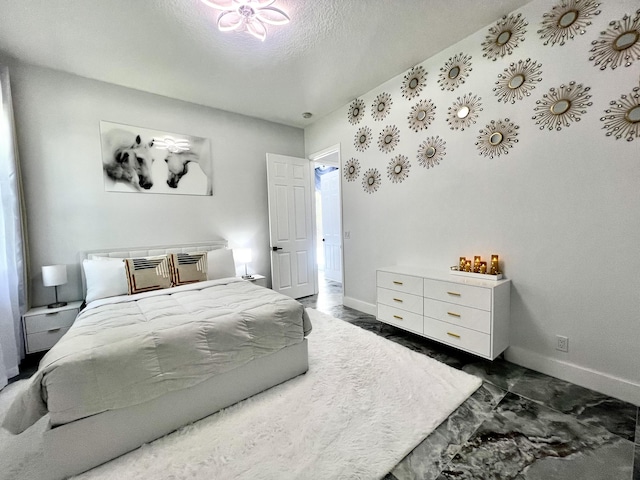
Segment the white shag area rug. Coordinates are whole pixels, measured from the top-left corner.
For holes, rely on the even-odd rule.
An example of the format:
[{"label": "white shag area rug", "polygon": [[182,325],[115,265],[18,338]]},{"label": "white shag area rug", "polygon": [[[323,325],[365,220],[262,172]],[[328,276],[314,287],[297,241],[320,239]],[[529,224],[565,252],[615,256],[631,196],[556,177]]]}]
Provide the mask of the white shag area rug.
[{"label": "white shag area rug", "polygon": [[[309,337],[309,372],[223,410],[74,478],[86,480],[111,479],[353,479],[376,479],[384,476],[481,385],[481,380],[343,321],[309,308],[313,331]],[[41,436],[47,422],[47,416],[18,437],[0,429],[0,479],[38,480],[47,478],[47,469],[43,461]],[[13,398],[26,381],[21,381],[7,387],[0,394],[0,418]]]}]

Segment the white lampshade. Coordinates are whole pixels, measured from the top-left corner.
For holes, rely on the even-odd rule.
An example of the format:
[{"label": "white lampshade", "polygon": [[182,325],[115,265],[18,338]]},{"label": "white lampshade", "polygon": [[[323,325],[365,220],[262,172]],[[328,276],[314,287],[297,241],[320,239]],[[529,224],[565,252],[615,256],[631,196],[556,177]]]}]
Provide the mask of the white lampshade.
[{"label": "white lampshade", "polygon": [[234,249],[234,257],[236,261],[240,264],[246,264],[251,262],[252,260],[252,252],[250,248],[243,248],[239,249]]},{"label": "white lampshade", "polygon": [[50,266],[42,266],[42,271],[43,285],[48,287],[61,285],[67,283],[67,272],[66,265],[52,265]]}]

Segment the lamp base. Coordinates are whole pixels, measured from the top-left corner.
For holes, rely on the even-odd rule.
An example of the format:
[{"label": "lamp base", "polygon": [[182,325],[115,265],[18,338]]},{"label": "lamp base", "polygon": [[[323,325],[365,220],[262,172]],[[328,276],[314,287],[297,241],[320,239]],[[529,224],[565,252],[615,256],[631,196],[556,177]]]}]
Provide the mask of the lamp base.
[{"label": "lamp base", "polygon": [[47,308],[58,308],[63,307],[67,305],[67,302],[57,302],[47,305]]}]

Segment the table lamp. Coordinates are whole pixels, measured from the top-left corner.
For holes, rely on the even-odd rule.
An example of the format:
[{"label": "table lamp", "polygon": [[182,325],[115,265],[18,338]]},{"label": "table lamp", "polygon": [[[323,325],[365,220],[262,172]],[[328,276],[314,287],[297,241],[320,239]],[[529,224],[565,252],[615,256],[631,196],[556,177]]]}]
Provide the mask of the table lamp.
[{"label": "table lamp", "polygon": [[243,248],[239,249],[234,249],[234,257],[240,264],[245,263],[245,275],[242,276],[242,278],[247,279],[252,279],[253,277],[252,275],[248,275],[247,270],[247,264],[252,261],[252,253],[251,249],[247,248]]},{"label": "table lamp", "polygon": [[43,285],[47,287],[54,286],[55,290],[55,303],[49,304],[47,308],[58,308],[67,305],[67,302],[58,302],[57,286],[62,285],[67,283],[67,274],[66,265],[52,265],[50,266],[42,266],[42,271]]}]

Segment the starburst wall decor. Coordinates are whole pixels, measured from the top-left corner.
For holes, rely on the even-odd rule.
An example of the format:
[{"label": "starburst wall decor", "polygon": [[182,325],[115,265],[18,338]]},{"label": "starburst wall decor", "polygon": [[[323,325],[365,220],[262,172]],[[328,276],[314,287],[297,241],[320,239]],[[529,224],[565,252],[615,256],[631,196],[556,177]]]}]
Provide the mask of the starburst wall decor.
[{"label": "starburst wall decor", "polygon": [[503,16],[494,26],[490,27],[488,35],[482,45],[484,53],[483,56],[494,61],[507,55],[511,55],[520,42],[524,41],[524,36],[527,24],[521,14],[513,15]]},{"label": "starburst wall decor", "polygon": [[583,35],[586,31],[586,27],[591,25],[591,18],[602,13],[598,8],[600,4],[593,0],[561,0],[559,3],[552,7],[551,11],[543,14],[542,28],[537,32],[544,41],[544,45],[552,44],[552,46],[557,43],[561,46],[565,45],[566,40],[572,39],[577,35]]},{"label": "starburst wall decor", "polygon": [[380,186],[381,182],[381,176],[379,172],[376,168],[370,168],[364,173],[362,181],[363,188],[367,193],[371,194],[376,192]]},{"label": "starburst wall decor", "polygon": [[409,127],[416,132],[427,128],[435,118],[435,112],[436,106],[429,100],[423,100],[413,106],[409,114],[408,119]]},{"label": "starburst wall decor", "polygon": [[613,69],[623,65],[627,67],[631,66],[634,61],[640,59],[640,9],[638,9],[634,18],[625,14],[621,21],[613,21],[609,23],[609,29],[602,31],[598,40],[592,41],[593,48],[589,51],[593,54],[589,58],[590,61],[595,61],[595,65],[604,70],[609,66]]},{"label": "starburst wall decor", "polygon": [[446,90],[453,91],[466,81],[466,79],[472,70],[471,65],[471,56],[460,53],[448,60],[440,70],[439,78],[438,82],[441,86],[441,90]]},{"label": "starburst wall decor", "polygon": [[355,158],[351,158],[345,163],[344,170],[344,177],[347,182],[351,182],[355,181],[358,177],[360,170],[360,166],[359,161]]},{"label": "starburst wall decor", "polygon": [[385,92],[378,95],[372,105],[372,116],[375,121],[381,121],[389,114],[392,103],[391,95]]},{"label": "starburst wall decor", "polygon": [[365,108],[364,100],[359,99],[355,99],[350,105],[348,113],[348,119],[351,124],[354,125],[358,124],[364,116]]},{"label": "starburst wall decor", "polygon": [[490,158],[504,154],[508,154],[510,149],[518,142],[517,136],[519,127],[509,120],[509,118],[492,121],[484,129],[480,130],[480,134],[476,143],[479,153]]},{"label": "starburst wall decor", "polygon": [[587,101],[592,97],[588,93],[591,89],[573,81],[566,85],[562,85],[558,88],[551,88],[548,93],[544,94],[542,99],[536,101],[535,114],[532,118],[539,125],[541,130],[547,129],[552,130],[560,130],[564,127],[569,127],[571,123],[580,121],[580,117],[586,112],[586,108],[592,105],[592,102]]},{"label": "starburst wall decor", "polygon": [[354,143],[356,150],[363,152],[368,148],[371,142],[371,138],[372,132],[368,126],[359,128],[354,138]]},{"label": "starburst wall decor", "polygon": [[510,103],[514,104],[516,100],[521,100],[527,96],[531,96],[531,91],[535,88],[536,84],[542,80],[541,75],[541,65],[530,59],[526,59],[525,61],[521,60],[515,63],[511,63],[509,67],[505,69],[503,73],[499,74],[493,90],[498,98],[498,102]]},{"label": "starburst wall decor", "polygon": [[481,98],[471,93],[468,93],[462,97],[458,97],[452,106],[448,110],[447,122],[449,123],[451,129],[464,131],[464,129],[475,123],[480,111],[483,111],[482,107]]},{"label": "starburst wall decor", "polygon": [[419,145],[417,156],[418,160],[421,166],[425,167],[427,169],[439,164],[440,160],[446,155],[446,142],[438,136],[428,138]]},{"label": "starburst wall decor", "polygon": [[389,163],[387,169],[387,174],[389,179],[394,183],[402,183],[408,176],[410,168],[410,163],[408,158],[404,155],[396,155]]},{"label": "starburst wall decor", "polygon": [[632,141],[636,138],[640,138],[640,87],[635,87],[631,93],[622,95],[618,100],[614,100],[610,102],[610,107],[604,111],[606,115],[599,119],[604,122],[603,129],[607,130],[606,136],[613,136],[616,140],[624,138],[628,141]]},{"label": "starburst wall decor", "polygon": [[402,96],[408,99],[412,99],[420,94],[420,93],[426,85],[426,76],[427,74],[422,66],[417,66],[413,68],[405,75],[401,89],[402,93]]},{"label": "starburst wall decor", "polygon": [[394,125],[390,125],[385,127],[382,131],[379,136],[378,142],[378,146],[381,152],[385,153],[389,153],[393,151],[399,142],[399,129]]}]

